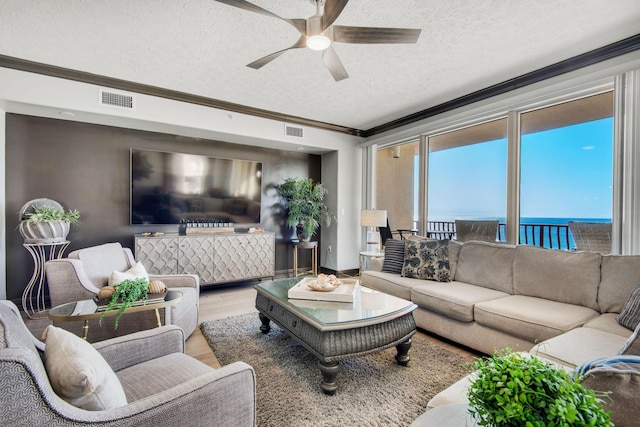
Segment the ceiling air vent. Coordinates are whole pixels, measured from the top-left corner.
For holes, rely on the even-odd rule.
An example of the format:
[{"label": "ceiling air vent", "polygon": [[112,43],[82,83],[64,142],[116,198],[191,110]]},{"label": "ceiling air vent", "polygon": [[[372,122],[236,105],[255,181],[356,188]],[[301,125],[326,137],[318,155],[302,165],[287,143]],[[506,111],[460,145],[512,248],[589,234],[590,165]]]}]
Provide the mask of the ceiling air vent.
[{"label": "ceiling air vent", "polygon": [[99,104],[101,105],[125,109],[130,110],[135,110],[134,100],[135,100],[133,95],[127,93],[110,90],[99,89]]},{"label": "ceiling air vent", "polygon": [[303,138],[303,128],[293,126],[285,124],[285,135],[291,137],[299,138]]}]

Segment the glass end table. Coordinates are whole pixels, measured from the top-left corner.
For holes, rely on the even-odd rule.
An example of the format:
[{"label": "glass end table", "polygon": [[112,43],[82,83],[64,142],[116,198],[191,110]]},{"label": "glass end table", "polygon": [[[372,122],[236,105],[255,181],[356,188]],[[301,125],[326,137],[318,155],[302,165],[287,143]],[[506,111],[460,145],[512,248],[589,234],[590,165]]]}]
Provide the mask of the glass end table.
[{"label": "glass end table", "polygon": [[[103,307],[99,307],[93,299],[84,300],[66,303],[55,307],[49,310],[48,316],[50,320],[59,322],[84,321],[81,337],[86,340],[88,335],[89,325],[89,320],[104,317],[116,316],[118,313],[118,309],[108,310],[104,310]],[[182,292],[169,290],[163,301],[155,301],[142,304],[127,308],[123,313],[124,314],[146,311],[154,311],[156,327],[161,327],[161,322],[159,309],[167,307],[179,303],[182,299]]]}]

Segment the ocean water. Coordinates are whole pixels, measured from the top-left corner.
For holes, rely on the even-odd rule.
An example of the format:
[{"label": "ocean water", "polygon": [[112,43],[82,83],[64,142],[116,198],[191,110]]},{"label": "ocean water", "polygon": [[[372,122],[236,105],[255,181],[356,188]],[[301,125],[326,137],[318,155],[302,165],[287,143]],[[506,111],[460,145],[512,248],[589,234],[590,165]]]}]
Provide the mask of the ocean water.
[{"label": "ocean water", "polygon": [[[562,249],[575,249],[575,244],[573,237],[568,229],[568,224],[570,221],[581,222],[593,222],[604,223],[611,222],[611,218],[574,218],[540,217],[522,217],[520,221],[520,243],[539,246],[547,248]],[[481,218],[475,218],[463,218],[466,219],[498,219],[501,223],[499,235],[501,240],[505,240],[505,217]],[[447,218],[438,219],[435,221],[454,222],[456,218]]]}]

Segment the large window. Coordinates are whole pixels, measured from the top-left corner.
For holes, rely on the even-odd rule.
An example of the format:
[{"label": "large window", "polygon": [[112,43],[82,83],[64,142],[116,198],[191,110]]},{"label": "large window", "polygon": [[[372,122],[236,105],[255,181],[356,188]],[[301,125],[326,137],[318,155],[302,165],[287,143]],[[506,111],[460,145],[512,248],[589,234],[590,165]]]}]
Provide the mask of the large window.
[{"label": "large window", "polygon": [[457,219],[497,219],[504,224],[506,213],[507,122],[506,118],[430,137],[428,141],[429,152],[427,185],[428,189],[428,213],[429,229],[435,237],[447,237],[435,231],[453,231],[451,224]]},{"label": "large window", "polygon": [[[420,163],[418,142],[378,151],[377,194],[378,208],[388,210],[392,229],[412,228],[421,223],[417,211],[419,195],[424,191],[427,210],[425,232],[437,238],[455,237],[455,219],[497,219],[500,223],[498,240],[565,250],[575,250],[576,246],[568,225],[569,221],[612,223],[613,188],[613,91],[521,112],[511,112],[507,117],[430,136],[427,140],[426,184],[418,181]],[[507,138],[509,125],[521,133],[512,132],[512,141]],[[520,120],[515,125],[507,120]]]},{"label": "large window", "polygon": [[588,222],[611,222],[612,215],[613,143],[613,103],[612,92],[605,93],[528,112],[521,115],[520,160],[520,242],[562,249],[574,249],[575,243],[567,225],[569,221]]}]

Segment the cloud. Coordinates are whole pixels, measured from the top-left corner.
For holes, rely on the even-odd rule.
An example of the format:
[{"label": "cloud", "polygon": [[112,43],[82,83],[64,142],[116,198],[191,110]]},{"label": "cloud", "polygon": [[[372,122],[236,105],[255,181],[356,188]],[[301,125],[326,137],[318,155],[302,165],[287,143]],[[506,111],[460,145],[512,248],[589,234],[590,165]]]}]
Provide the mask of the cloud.
[{"label": "cloud", "polygon": [[585,146],[581,148],[584,150],[591,150],[595,149],[595,146]]}]

